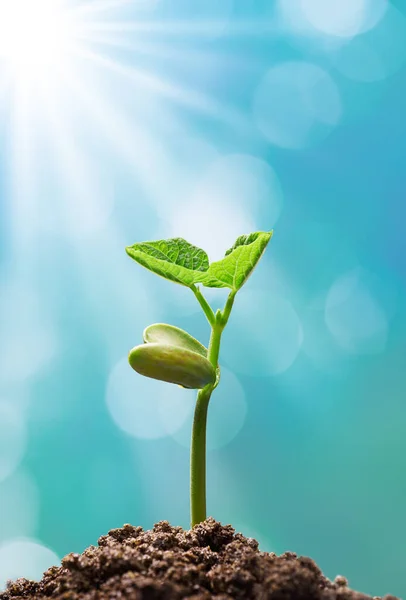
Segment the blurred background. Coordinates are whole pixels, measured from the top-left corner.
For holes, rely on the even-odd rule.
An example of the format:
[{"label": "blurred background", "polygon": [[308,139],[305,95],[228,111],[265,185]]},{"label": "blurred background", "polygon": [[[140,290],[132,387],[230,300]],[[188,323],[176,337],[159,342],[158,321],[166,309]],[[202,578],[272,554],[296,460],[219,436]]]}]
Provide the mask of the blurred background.
[{"label": "blurred background", "polygon": [[[194,393],[139,377],[127,364],[127,350],[141,342],[145,325],[164,321],[184,328],[207,344],[209,329],[192,292],[146,272],[127,257],[123,248],[138,241],[179,236],[206,249],[211,259],[220,259],[239,234],[274,228],[274,237],[260,265],[238,297],[222,345],[223,378],[210,406],[208,432],[208,514],[259,540],[261,549],[280,553],[287,550],[314,557],[327,576],[345,575],[353,588],[375,595],[390,593],[406,597],[406,382],[405,223],[406,153],[406,15],[404,3],[385,0],[220,0],[37,0],[0,1],[0,584],[17,576],[40,578],[42,571],[69,552],[80,552],[110,529],[128,522],[150,528],[158,519],[189,527],[189,440],[194,402]],[[206,290],[213,307],[223,306],[227,291]]]}]

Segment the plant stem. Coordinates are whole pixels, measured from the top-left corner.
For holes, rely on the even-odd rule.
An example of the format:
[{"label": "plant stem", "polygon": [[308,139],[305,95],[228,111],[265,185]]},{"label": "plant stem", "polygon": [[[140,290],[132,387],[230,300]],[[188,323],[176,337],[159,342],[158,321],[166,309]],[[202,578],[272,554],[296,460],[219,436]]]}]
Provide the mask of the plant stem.
[{"label": "plant stem", "polygon": [[213,327],[216,321],[214,313],[207,301],[202,294],[199,288],[192,284],[191,288],[203,310],[208,320],[210,325]]},{"label": "plant stem", "polygon": [[[198,391],[193,423],[191,443],[190,497],[191,511],[191,527],[206,519],[206,429],[208,408],[214,385],[209,385]],[[213,367],[217,370],[220,349],[221,335],[228,321],[234,302],[236,291],[232,290],[229,295],[223,311],[219,310],[215,314],[201,293],[199,289],[194,286],[192,288],[207,317],[212,328],[207,357]]]},{"label": "plant stem", "polygon": [[[213,385],[210,385],[198,391],[192,431],[191,448],[190,498],[191,506],[191,526],[206,520],[206,433],[207,415],[210,398],[213,390]],[[216,370],[217,368],[220,347],[220,343],[223,326],[217,322],[212,327],[212,331],[208,351],[208,359]]]},{"label": "plant stem", "polygon": [[191,449],[190,495],[191,517],[191,527],[205,520],[206,518],[206,428],[208,407],[212,390],[206,387],[198,391],[192,432]]},{"label": "plant stem", "polygon": [[229,295],[225,306],[223,311],[220,316],[220,322],[223,328],[225,327],[227,323],[233,306],[236,293],[236,291],[231,291]]}]

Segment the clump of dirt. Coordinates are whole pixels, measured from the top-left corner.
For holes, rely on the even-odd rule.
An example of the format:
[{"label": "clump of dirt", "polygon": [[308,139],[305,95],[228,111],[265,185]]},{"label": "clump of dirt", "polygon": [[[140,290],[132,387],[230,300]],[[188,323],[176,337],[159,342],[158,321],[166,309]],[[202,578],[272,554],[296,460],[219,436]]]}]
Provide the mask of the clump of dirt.
[{"label": "clump of dirt", "polygon": [[[91,546],[80,555],[72,553],[64,557],[61,567],[50,567],[39,583],[23,579],[8,583],[6,591],[0,594],[0,600],[22,599],[97,600],[252,600],[372,600],[369,596],[349,590],[345,577],[337,577],[334,582],[329,581],[311,559],[288,552],[281,555],[259,551],[257,542],[238,533],[229,525],[224,526],[211,518],[187,531],[163,521],[157,523],[151,531],[129,525],[113,530],[98,540],[98,547]],[[392,596],[386,596],[384,600],[397,600]]]}]

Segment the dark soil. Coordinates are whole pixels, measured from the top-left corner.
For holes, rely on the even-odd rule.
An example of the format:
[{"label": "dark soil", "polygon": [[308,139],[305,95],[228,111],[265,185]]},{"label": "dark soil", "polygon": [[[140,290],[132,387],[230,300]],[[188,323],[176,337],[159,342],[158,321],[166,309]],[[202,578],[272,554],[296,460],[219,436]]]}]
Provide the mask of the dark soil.
[{"label": "dark soil", "polygon": [[[129,525],[113,530],[98,540],[98,547],[91,546],[81,554],[69,554],[62,561],[62,566],[49,568],[39,583],[21,579],[9,583],[6,591],[0,594],[0,600],[35,599],[55,598],[61,600],[178,600],[182,599],[195,600],[250,600],[366,600],[372,597],[350,590],[344,577],[338,576],[333,583],[325,578],[318,567],[311,559],[288,552],[280,556],[259,551],[257,542],[238,533],[229,525],[223,526],[210,518],[188,532],[179,527],[171,527],[167,521],[158,522],[150,532]],[[397,600],[392,596],[386,596],[385,600]]]}]

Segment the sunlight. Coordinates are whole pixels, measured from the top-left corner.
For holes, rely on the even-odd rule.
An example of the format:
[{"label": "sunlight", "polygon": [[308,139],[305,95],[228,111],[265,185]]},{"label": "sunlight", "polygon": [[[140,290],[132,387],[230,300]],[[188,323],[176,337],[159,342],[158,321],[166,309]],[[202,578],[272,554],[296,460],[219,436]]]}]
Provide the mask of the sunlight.
[{"label": "sunlight", "polygon": [[66,55],[73,37],[73,22],[60,0],[38,0],[34,2],[30,0],[0,0],[0,58],[4,60],[10,69],[13,76],[24,77],[29,77],[45,71],[54,66],[59,65]]},{"label": "sunlight", "polygon": [[[253,135],[250,119],[237,107],[216,99],[200,82],[211,77],[211,67],[217,55],[213,49],[198,45],[185,54],[181,42],[185,34],[204,42],[213,30],[223,29],[224,21],[223,9],[206,15],[203,21],[188,20],[188,14],[162,20],[162,14],[151,15],[151,7],[160,4],[151,0],[0,0],[0,124],[4,124],[5,141],[9,160],[5,182],[10,223],[10,244],[18,273],[31,273],[37,259],[36,240],[41,233],[52,234],[57,229],[76,245],[110,227],[114,205],[114,194],[101,161],[108,156],[131,168],[133,182],[143,202],[147,199],[153,211],[163,219],[167,216],[168,197],[177,204],[191,184],[191,177],[167,149],[167,140],[184,136],[184,121],[180,109],[224,125],[248,139]],[[236,23],[232,35],[245,35],[257,28],[250,24]],[[185,157],[189,165],[187,172],[196,172],[190,155]],[[33,247],[28,257],[22,239]],[[225,55],[225,60],[234,60],[232,56]],[[115,165],[111,168],[113,182]],[[145,18],[146,3],[149,11]]]}]

